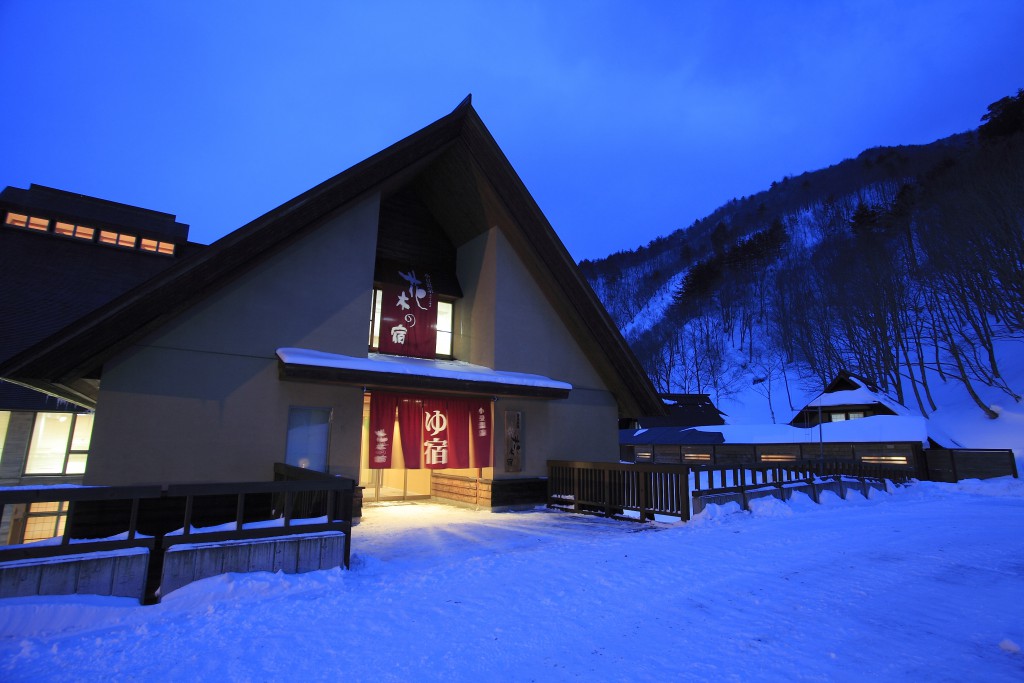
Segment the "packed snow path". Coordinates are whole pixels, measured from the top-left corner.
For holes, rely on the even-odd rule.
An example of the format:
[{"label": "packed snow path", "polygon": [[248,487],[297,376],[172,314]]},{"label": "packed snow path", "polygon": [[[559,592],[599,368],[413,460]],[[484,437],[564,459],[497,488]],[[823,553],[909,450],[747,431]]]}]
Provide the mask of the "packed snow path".
[{"label": "packed snow path", "polygon": [[820,507],[798,493],[790,505],[773,500],[754,501],[752,514],[714,507],[688,524],[636,524],[541,510],[496,515],[434,505],[372,507],[355,531],[353,568],[302,575],[230,575],[197,582],[167,596],[161,606],[141,607],[128,600],[85,597],[20,598],[0,601],[0,679],[7,681],[71,680],[392,681],[651,681],[688,680],[851,681],[1024,681],[1024,483],[1007,479],[957,485],[919,484],[891,495],[875,492],[869,501],[853,495],[845,502],[828,493]]}]

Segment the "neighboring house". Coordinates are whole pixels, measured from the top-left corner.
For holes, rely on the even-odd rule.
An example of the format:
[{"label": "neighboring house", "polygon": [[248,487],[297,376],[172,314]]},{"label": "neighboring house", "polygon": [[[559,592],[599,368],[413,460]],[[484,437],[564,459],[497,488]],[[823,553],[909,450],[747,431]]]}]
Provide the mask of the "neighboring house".
[{"label": "neighboring house", "polygon": [[[187,242],[188,226],[177,222],[175,216],[32,184],[28,189],[9,187],[0,192],[0,317],[0,359],[6,359],[59,332],[65,326],[161,272],[201,246]],[[80,483],[86,468],[93,422],[93,411],[75,403],[5,381],[0,381],[0,486],[36,484]],[[58,533],[64,520],[60,504],[33,504],[29,510],[21,506],[5,515],[0,530],[0,543],[49,537]]]},{"label": "neighboring house", "polygon": [[798,411],[789,424],[799,427],[812,427],[822,422],[827,423],[858,419],[879,415],[907,416],[912,414],[907,408],[884,395],[871,381],[843,369],[835,378],[820,394]]},{"label": "neighboring house", "polygon": [[644,372],[541,212],[467,100],[451,114],[220,239],[0,365],[1,376],[96,411],[84,483],[110,485],[161,482],[269,481],[277,461],[357,479],[370,500],[436,497],[494,509],[543,499],[547,459],[618,460],[617,420],[662,412],[662,405]]},{"label": "neighboring house", "polygon": [[693,427],[725,424],[724,415],[713,403],[708,394],[687,394],[668,393],[660,394],[665,408],[665,414],[644,416],[638,419],[635,426],[639,428],[670,427]]}]

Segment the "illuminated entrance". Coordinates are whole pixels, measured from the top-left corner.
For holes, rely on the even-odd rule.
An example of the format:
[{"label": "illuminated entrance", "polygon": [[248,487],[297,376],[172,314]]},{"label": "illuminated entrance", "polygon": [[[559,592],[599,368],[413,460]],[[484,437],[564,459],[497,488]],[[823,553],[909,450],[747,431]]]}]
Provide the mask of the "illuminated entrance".
[{"label": "illuminated entrance", "polygon": [[431,497],[432,470],[441,469],[448,473],[476,478],[481,476],[483,467],[491,467],[493,446],[492,430],[493,410],[491,398],[472,399],[375,392],[364,394],[359,484],[363,489],[363,502],[371,502],[427,499]]}]

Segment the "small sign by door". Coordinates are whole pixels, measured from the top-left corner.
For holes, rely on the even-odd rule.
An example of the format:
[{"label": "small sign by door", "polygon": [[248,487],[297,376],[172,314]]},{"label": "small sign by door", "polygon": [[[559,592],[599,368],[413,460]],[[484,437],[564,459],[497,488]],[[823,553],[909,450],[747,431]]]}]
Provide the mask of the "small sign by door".
[{"label": "small sign by door", "polygon": [[506,410],[504,414],[505,426],[505,448],[504,452],[505,472],[513,473],[522,471],[522,453],[521,449],[522,429],[522,413],[518,411],[510,411]]}]

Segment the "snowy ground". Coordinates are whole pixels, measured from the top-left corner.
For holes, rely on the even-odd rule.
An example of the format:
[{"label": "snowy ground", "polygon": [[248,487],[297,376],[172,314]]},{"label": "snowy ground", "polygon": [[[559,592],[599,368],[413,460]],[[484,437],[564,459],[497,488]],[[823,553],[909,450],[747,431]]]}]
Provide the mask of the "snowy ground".
[{"label": "snowy ground", "polygon": [[354,534],[354,568],[301,575],[229,575],[201,581],[168,595],[159,606],[141,607],[129,600],[92,597],[49,597],[0,600],[0,681],[214,680],[245,681],[338,680],[361,681],[754,681],[1022,681],[1024,672],[1024,481],[1002,479],[953,485],[921,483],[893,494],[874,492],[871,499],[827,497],[820,507],[799,493],[791,504],[763,500],[751,514],[717,506],[688,524],[635,524],[547,511],[493,514],[436,505],[371,507]]}]

